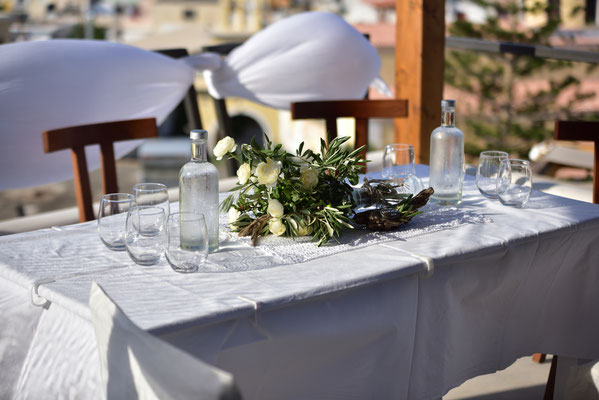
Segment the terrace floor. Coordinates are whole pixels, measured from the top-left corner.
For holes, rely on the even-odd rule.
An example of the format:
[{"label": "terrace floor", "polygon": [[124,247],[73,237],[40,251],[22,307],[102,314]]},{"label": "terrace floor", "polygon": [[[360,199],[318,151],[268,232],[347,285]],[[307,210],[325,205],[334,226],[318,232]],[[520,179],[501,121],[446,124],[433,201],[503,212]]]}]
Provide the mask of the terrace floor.
[{"label": "terrace floor", "polygon": [[483,375],[469,380],[458,387],[451,390],[448,394],[443,397],[443,400],[519,400],[542,399],[544,394],[545,387],[551,363],[551,358],[549,355],[544,363],[534,363],[531,356],[518,359],[514,364],[504,370],[491,374]]}]

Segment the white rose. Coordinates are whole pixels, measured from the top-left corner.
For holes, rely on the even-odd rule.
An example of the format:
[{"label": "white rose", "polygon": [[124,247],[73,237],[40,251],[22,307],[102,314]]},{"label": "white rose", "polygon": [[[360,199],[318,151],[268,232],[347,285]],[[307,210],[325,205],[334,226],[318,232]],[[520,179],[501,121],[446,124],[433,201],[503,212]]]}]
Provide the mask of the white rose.
[{"label": "white rose", "polygon": [[235,223],[240,216],[241,215],[239,211],[233,207],[230,207],[228,211],[228,219],[229,225],[231,229],[235,229],[235,227],[231,224]]},{"label": "white rose", "polygon": [[256,169],[256,173],[259,183],[265,185],[269,187],[275,187],[276,183],[281,170],[281,166],[280,162],[276,162],[271,159],[267,159],[267,161],[259,163]]},{"label": "white rose", "polygon": [[239,179],[239,184],[243,185],[247,183],[251,175],[251,169],[249,164],[248,163],[244,163],[239,167],[237,171],[237,175]]},{"label": "white rose", "polygon": [[213,149],[213,153],[217,160],[221,160],[223,156],[229,152],[233,152],[236,150],[237,146],[233,138],[227,136],[220,140]]},{"label": "white rose", "polygon": [[318,177],[318,170],[311,168],[302,168],[300,172],[300,181],[303,186],[307,189],[313,189],[317,185],[319,180]]},{"label": "white rose", "polygon": [[277,236],[280,236],[284,234],[286,230],[286,228],[281,219],[275,218],[271,218],[269,221],[269,229],[271,233]]},{"label": "white rose", "polygon": [[297,232],[297,236],[306,236],[310,234],[311,230],[309,226],[307,226],[306,222],[302,220],[299,224],[293,219],[289,219],[289,223],[295,228]]},{"label": "white rose", "polygon": [[275,199],[271,199],[270,198],[269,203],[267,210],[268,214],[275,218],[281,218],[284,214],[284,209],[283,205],[277,200]]},{"label": "white rose", "polygon": [[306,225],[304,221],[302,221],[299,225],[298,229],[297,230],[298,236],[306,236],[311,234],[311,227]]}]

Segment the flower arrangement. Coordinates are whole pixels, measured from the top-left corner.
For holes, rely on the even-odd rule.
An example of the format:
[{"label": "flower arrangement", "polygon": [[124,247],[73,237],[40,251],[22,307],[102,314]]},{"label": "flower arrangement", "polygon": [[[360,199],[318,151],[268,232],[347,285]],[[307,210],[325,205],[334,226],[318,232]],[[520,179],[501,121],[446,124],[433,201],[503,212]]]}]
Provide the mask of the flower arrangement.
[{"label": "flower arrangement", "polygon": [[322,139],[319,153],[304,148],[304,143],[300,144],[295,155],[286,152],[280,144],[275,145],[265,136],[266,143],[263,149],[253,140],[248,144],[242,144],[236,154],[237,145],[232,138],[227,137],[218,142],[214,149],[215,158],[220,159],[226,156],[235,159],[240,165],[237,171],[238,183],[221,205],[221,212],[227,212],[230,228],[241,236],[251,236],[254,246],[260,236],[268,235],[297,237],[311,235],[314,241],[321,245],[340,235],[343,229],[354,229],[353,217],[367,225],[372,216],[356,215],[354,210],[357,206],[382,205],[393,209],[392,217],[404,224],[420,212],[413,205],[412,196],[398,193],[393,184],[378,180],[374,187],[367,180],[361,189],[350,186],[358,184],[365,160],[360,156],[363,148],[350,151],[342,146],[350,137],[340,137],[332,140],[328,146]]}]

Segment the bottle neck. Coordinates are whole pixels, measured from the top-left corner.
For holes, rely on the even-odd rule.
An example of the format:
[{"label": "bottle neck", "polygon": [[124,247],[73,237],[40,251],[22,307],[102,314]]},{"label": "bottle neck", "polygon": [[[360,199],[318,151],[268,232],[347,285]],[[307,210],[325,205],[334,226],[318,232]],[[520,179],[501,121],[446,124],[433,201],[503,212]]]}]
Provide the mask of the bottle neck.
[{"label": "bottle neck", "polygon": [[206,141],[204,140],[193,140],[191,144],[191,159],[192,161],[201,162],[206,162],[207,160]]},{"label": "bottle neck", "polygon": [[442,113],[441,124],[442,126],[451,127],[455,126],[455,110],[453,109],[442,109]]}]

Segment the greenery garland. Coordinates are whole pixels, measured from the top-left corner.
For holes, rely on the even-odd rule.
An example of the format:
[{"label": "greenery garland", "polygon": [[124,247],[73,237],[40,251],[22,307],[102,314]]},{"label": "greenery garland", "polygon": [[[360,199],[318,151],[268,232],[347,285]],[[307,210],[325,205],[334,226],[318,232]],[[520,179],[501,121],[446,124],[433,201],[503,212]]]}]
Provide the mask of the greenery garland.
[{"label": "greenery garland", "polygon": [[221,212],[228,212],[230,228],[241,236],[251,236],[254,246],[260,236],[269,235],[297,237],[311,235],[314,242],[323,245],[333,238],[338,238],[344,229],[353,229],[352,219],[356,206],[375,204],[394,208],[394,218],[399,211],[402,221],[407,221],[420,212],[410,206],[411,196],[398,193],[395,189],[397,185],[381,181],[375,186],[366,184],[364,189],[356,189],[351,185],[357,185],[366,160],[361,157],[363,147],[350,151],[343,146],[349,137],[337,137],[327,145],[322,139],[319,153],[305,148],[303,141],[294,155],[286,152],[280,144],[274,145],[266,136],[264,149],[253,139],[250,144],[241,144],[239,152],[235,153],[237,146],[232,138],[227,137],[218,142],[213,154],[219,159],[225,156],[237,160],[240,166],[237,172],[239,182],[230,192],[234,192],[221,203]]}]

